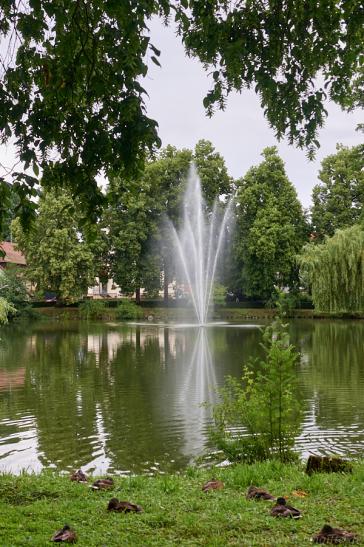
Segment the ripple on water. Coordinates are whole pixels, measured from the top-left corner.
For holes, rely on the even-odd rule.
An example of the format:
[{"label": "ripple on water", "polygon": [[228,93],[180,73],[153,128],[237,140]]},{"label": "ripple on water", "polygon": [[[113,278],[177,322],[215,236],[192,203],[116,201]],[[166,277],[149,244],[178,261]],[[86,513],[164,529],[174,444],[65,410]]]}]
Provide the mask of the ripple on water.
[{"label": "ripple on water", "polygon": [[364,448],[364,433],[360,424],[353,423],[349,425],[345,425],[336,424],[336,426],[331,428],[325,428],[313,422],[311,415],[304,420],[303,425],[302,432],[296,441],[296,449],[305,457],[312,455],[328,455],[355,456],[362,455]]},{"label": "ripple on water", "polygon": [[0,430],[2,433],[0,440],[0,471],[5,472],[19,473],[23,470],[36,471],[40,471],[42,467],[41,461],[41,453],[38,446],[38,439],[36,425],[34,416],[26,415],[16,419],[0,420]]}]

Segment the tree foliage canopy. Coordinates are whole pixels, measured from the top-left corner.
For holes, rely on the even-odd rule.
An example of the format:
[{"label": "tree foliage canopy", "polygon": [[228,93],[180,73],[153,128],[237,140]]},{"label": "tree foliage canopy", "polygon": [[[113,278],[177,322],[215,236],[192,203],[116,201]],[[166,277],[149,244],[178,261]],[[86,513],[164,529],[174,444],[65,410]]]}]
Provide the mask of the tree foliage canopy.
[{"label": "tree foliage canopy", "polygon": [[286,175],[283,162],[279,156],[275,147],[263,150],[264,161],[256,167],[252,167],[247,173],[244,178],[237,182],[236,209],[236,237],[234,257],[237,263],[237,282],[247,296],[259,297],[265,299],[270,298],[276,287],[288,287],[293,288],[298,283],[298,275],[295,259],[295,255],[300,251],[307,235],[307,228],[301,205],[297,197],[296,191]]},{"label": "tree foliage canopy", "polygon": [[326,239],[323,244],[317,245],[311,243],[304,247],[303,251],[299,258],[301,276],[307,285],[311,287],[313,300],[316,310],[333,312],[364,311],[364,231],[362,226],[356,225],[345,229],[336,231],[334,236]]},{"label": "tree foliage canopy", "polygon": [[171,281],[173,273],[173,243],[170,228],[165,221],[167,216],[177,226],[181,217],[182,201],[191,160],[195,162],[200,176],[204,195],[206,198],[207,208],[211,209],[213,201],[219,196],[231,194],[232,180],[228,173],[223,157],[215,149],[210,141],[200,140],[193,151],[188,149],[179,150],[171,145],[161,149],[157,156],[147,163],[143,175],[135,181],[126,181],[118,176],[111,180],[108,190],[109,200],[111,204],[106,213],[104,223],[109,235],[112,278],[127,292],[132,292],[141,286],[152,291],[160,287],[160,274],[162,270],[167,284]]},{"label": "tree foliage canopy", "polygon": [[24,271],[20,268],[14,265],[9,264],[5,270],[0,270],[0,295],[13,305],[19,310],[26,302],[29,298],[24,280]]},{"label": "tree foliage canopy", "polygon": [[157,217],[151,188],[146,180],[135,183],[129,183],[126,188],[121,179],[115,177],[110,184],[107,192],[113,193],[113,204],[106,211],[102,222],[107,232],[110,267],[110,273],[113,279],[121,288],[123,292],[132,293],[140,287],[150,290],[154,288],[159,288],[160,282],[160,261],[158,253],[152,253],[152,246],[157,234]]},{"label": "tree foliage canopy", "polygon": [[[19,199],[16,193],[11,186],[9,187],[10,191],[7,195],[7,198],[2,201],[0,200],[0,216],[3,220],[2,225],[2,232],[0,229],[0,241],[11,241],[11,224],[12,220],[16,217],[16,211],[19,204]],[[0,197],[1,199],[1,188],[0,190]],[[0,248],[0,254],[1,252],[1,246]]]},{"label": "tree foliage canopy", "polygon": [[336,229],[349,227],[358,222],[363,211],[364,199],[364,146],[360,145],[350,148],[339,145],[337,153],[326,157],[323,161],[319,176],[321,183],[315,186],[313,191],[312,223],[320,241],[326,236],[332,236]]},{"label": "tree foliage canopy", "polygon": [[[176,23],[188,54],[199,59],[212,74],[213,85],[203,102],[210,115],[215,106],[223,108],[229,91],[252,87],[258,94],[266,116],[279,137],[286,135],[300,146],[318,146],[315,134],[327,115],[323,104],[327,96],[347,108],[359,102],[349,94],[352,79],[357,81],[359,68],[363,60],[363,13],[361,0],[271,0],[267,2],[214,0],[208,3],[195,0],[126,0],[118,2],[107,0],[29,0],[25,2],[3,0],[0,5],[0,38],[3,53],[0,60],[0,129],[2,142],[14,140],[23,169],[12,173],[12,179],[20,199],[19,212],[24,223],[34,214],[34,204],[29,199],[35,192],[38,174],[42,169],[44,183],[52,187],[68,187],[73,195],[82,200],[89,218],[104,201],[95,179],[98,173],[133,175],[143,164],[145,154],[159,146],[156,121],[147,117],[142,79],[148,73],[148,61],[158,64],[159,51],[150,41],[148,23],[152,16],[160,16],[168,23]],[[7,199],[9,188],[2,178],[0,189],[0,202]],[[322,76],[323,86],[314,78]],[[31,167],[35,176],[25,170]]]},{"label": "tree foliage canopy", "polygon": [[35,284],[38,291],[55,291],[61,300],[71,302],[82,298],[87,292],[87,288],[93,285],[97,273],[96,248],[96,242],[90,243],[86,240],[79,223],[80,213],[70,195],[53,191],[46,191],[41,196],[39,207],[39,214],[34,222],[30,231],[25,233],[18,218],[11,224],[17,247],[23,252],[27,260],[27,266],[25,273],[29,281]]}]

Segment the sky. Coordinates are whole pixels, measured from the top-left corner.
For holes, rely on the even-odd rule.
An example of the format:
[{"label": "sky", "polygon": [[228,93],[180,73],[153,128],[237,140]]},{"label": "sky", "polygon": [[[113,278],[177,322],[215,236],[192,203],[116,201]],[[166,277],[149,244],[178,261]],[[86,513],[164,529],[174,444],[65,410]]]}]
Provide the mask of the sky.
[{"label": "sky", "polygon": [[355,131],[357,124],[363,121],[359,113],[350,114],[343,112],[334,103],[328,103],[327,108],[329,115],[324,128],[319,133],[320,148],[315,161],[309,161],[304,150],[298,149],[284,142],[278,143],[272,130],[265,119],[256,94],[252,91],[247,90],[229,95],[226,110],[215,113],[212,118],[207,118],[202,102],[204,97],[211,86],[211,78],[199,62],[186,56],[180,38],[175,36],[173,28],[165,28],[159,20],[153,20],[150,26],[151,32],[151,41],[161,52],[160,62],[163,68],[156,67],[152,62],[148,63],[149,70],[148,75],[143,85],[148,92],[147,109],[149,116],[157,120],[159,124],[159,132],[163,146],[170,144],[179,147],[193,148],[198,140],[203,138],[211,141],[215,147],[224,157],[230,174],[235,178],[243,176],[250,167],[259,163],[262,159],[260,155],[264,147],[277,145],[280,155],[285,163],[288,176],[297,189],[298,197],[305,208],[309,207],[311,200],[311,192],[314,185],[318,183],[318,173],[321,161],[326,156],[336,152],[336,143],[353,146],[363,141],[363,134]]},{"label": "sky", "polygon": [[[251,166],[259,163],[262,159],[260,155],[263,149],[268,146],[277,145],[279,152],[285,163],[288,176],[295,186],[302,205],[306,208],[310,206],[312,188],[318,181],[318,173],[322,158],[335,152],[337,143],[353,146],[363,141],[363,135],[354,129],[362,120],[359,112],[351,114],[343,112],[334,103],[328,103],[327,108],[329,115],[324,128],[319,133],[320,148],[315,161],[309,161],[304,150],[298,149],[284,142],[278,143],[272,130],[265,119],[257,97],[253,91],[246,90],[241,93],[232,93],[228,98],[226,110],[216,112],[212,118],[207,118],[202,102],[204,97],[211,86],[211,78],[196,59],[191,59],[186,56],[180,38],[176,36],[173,27],[165,27],[160,20],[155,19],[150,23],[151,41],[161,52],[160,62],[162,67],[157,67],[149,58],[148,62],[149,72],[143,84],[149,96],[146,100],[148,116],[159,122],[159,132],[163,146],[171,144],[181,148],[193,148],[199,139],[209,139],[225,159],[230,174],[235,178],[242,177]],[[9,168],[16,162],[14,148],[10,145],[0,147],[0,164]]]}]

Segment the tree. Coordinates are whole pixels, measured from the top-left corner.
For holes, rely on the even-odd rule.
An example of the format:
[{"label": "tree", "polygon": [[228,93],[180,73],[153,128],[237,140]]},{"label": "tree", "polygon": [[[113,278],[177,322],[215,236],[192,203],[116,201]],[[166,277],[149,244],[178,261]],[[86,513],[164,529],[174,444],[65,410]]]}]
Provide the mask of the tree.
[{"label": "tree", "polygon": [[112,203],[105,213],[103,222],[107,230],[108,246],[110,265],[110,273],[113,279],[121,288],[124,292],[131,293],[135,292],[137,301],[140,301],[140,287],[151,290],[160,288],[160,259],[159,254],[155,253],[156,247],[152,248],[152,244],[156,236],[157,230],[155,205],[152,194],[152,190],[146,180],[135,183],[129,183],[126,187],[123,180],[115,178],[109,183],[108,192]]},{"label": "tree", "polygon": [[238,270],[238,285],[247,296],[269,299],[277,287],[288,287],[292,289],[298,285],[298,273],[295,259],[296,255],[301,249],[307,235],[307,229],[304,215],[294,187],[286,175],[283,162],[279,156],[275,147],[264,149],[263,154],[264,161],[258,166],[250,168],[244,178],[237,182],[236,211],[236,233],[234,254]]},{"label": "tree", "polygon": [[52,291],[56,292],[60,300],[68,302],[76,301],[84,296],[89,286],[93,285],[98,266],[94,256],[95,241],[89,243],[86,239],[86,234],[79,222],[81,216],[78,206],[66,192],[46,191],[41,196],[39,207],[39,214],[29,232],[24,231],[18,219],[13,221],[12,228],[17,247],[24,253],[27,261],[26,277],[30,282],[34,283],[39,291]]},{"label": "tree", "polygon": [[[318,147],[316,135],[326,116],[324,103],[327,96],[344,107],[352,105],[350,86],[356,79],[363,57],[363,20],[361,0],[304,1],[232,2],[225,0],[203,3],[197,0],[165,0],[112,2],[108,0],[81,1],[77,0],[31,0],[24,2],[4,0],[0,6],[1,63],[0,108],[0,129],[3,142],[14,139],[23,169],[11,173],[20,201],[19,214],[24,224],[34,213],[34,202],[29,199],[34,194],[39,169],[50,187],[67,188],[81,201],[87,217],[92,218],[105,200],[96,183],[97,173],[134,175],[142,167],[146,154],[160,145],[155,121],[147,117],[141,80],[148,72],[148,60],[159,65],[159,51],[150,41],[148,22],[154,16],[160,16],[167,22],[175,22],[189,56],[197,57],[212,74],[213,86],[203,101],[209,115],[215,107],[224,108],[226,96],[232,91],[253,87],[259,96],[267,118],[279,138],[285,135],[300,146]],[[1,184],[0,202],[9,191],[3,176]],[[26,170],[33,167],[34,177]]]},{"label": "tree", "polygon": [[173,248],[174,244],[170,228],[165,221],[167,216],[177,227],[181,216],[182,202],[191,161],[195,161],[200,175],[204,194],[207,198],[207,210],[211,211],[213,200],[220,195],[230,195],[232,180],[227,171],[224,160],[209,141],[202,140],[197,143],[194,151],[186,149],[179,150],[169,144],[147,163],[143,175],[134,182],[117,177],[111,181],[108,191],[110,205],[106,217],[106,225],[109,231],[111,247],[110,253],[112,265],[112,277],[127,292],[135,292],[141,287],[151,290],[159,288],[161,270],[163,273],[164,298],[168,300],[168,286],[174,275]]},{"label": "tree", "polygon": [[[215,149],[210,141],[200,140],[196,145],[194,151],[177,149],[169,146],[161,153],[157,161],[150,166],[149,175],[158,189],[161,197],[161,214],[168,217],[177,228],[181,220],[182,203],[191,162],[194,162],[201,180],[202,191],[206,202],[206,214],[211,213],[213,202],[221,196],[229,196],[232,191],[232,179],[228,174],[224,159]],[[168,286],[174,274],[174,243],[169,225],[161,224],[160,246],[163,263],[164,293],[164,299],[168,300]]]},{"label": "tree", "polygon": [[176,223],[180,216],[183,192],[185,185],[190,164],[192,160],[192,152],[187,149],[178,150],[176,147],[168,145],[164,150],[163,148],[154,161],[151,161],[146,167],[144,176],[153,190],[154,200],[155,200],[154,209],[157,216],[156,221],[158,224],[158,250],[161,260],[161,268],[163,272],[163,280],[164,300],[168,301],[168,286],[173,277],[174,273],[173,255],[171,252],[173,245],[172,235],[169,227],[166,223],[167,216],[172,222]]},{"label": "tree", "polygon": [[199,140],[195,147],[193,157],[201,182],[204,198],[210,210],[217,197],[229,197],[232,192],[233,180],[229,175],[226,167],[224,158],[217,152],[210,141],[204,140]]},{"label": "tree", "polygon": [[178,151],[173,145],[161,150],[156,158],[151,158],[146,165],[143,175],[134,180],[127,180],[121,176],[112,178],[107,191],[109,206],[104,217],[104,224],[107,230],[109,239],[109,252],[112,276],[125,292],[136,292],[136,299],[140,301],[140,288],[143,287],[149,291],[160,289],[161,270],[164,271],[165,286],[168,285],[170,263],[168,230],[165,229],[164,216],[167,215],[174,219],[178,217],[181,204],[181,193],[180,188],[186,176],[192,157],[191,151],[187,150]]},{"label": "tree", "polygon": [[315,308],[321,311],[335,312],[364,311],[364,231],[362,226],[356,225],[349,228],[336,231],[333,237],[326,239],[324,243],[317,245],[311,243],[305,246],[299,258],[300,270],[303,281],[311,288],[313,301]]},{"label": "tree", "polygon": [[319,173],[320,184],[316,185],[313,189],[312,225],[317,234],[318,241],[322,241],[325,236],[332,236],[337,229],[349,227],[358,222],[362,213],[364,202],[364,146],[360,145],[350,148],[338,145],[336,154],[330,155],[323,160],[321,169]]}]

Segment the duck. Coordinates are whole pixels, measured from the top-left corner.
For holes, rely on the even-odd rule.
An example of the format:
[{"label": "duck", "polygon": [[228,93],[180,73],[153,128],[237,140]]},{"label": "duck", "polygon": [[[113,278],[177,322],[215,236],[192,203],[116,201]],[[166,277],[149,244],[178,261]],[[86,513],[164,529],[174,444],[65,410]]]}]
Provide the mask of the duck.
[{"label": "duck", "polygon": [[213,490],[220,490],[224,488],[224,483],[221,481],[214,478],[212,478],[212,479],[208,481],[202,486],[202,490],[203,492],[207,492]]},{"label": "duck", "polygon": [[120,501],[116,498],[112,498],[109,502],[108,505],[107,510],[111,511],[122,512],[126,513],[131,512],[141,513],[143,511],[141,507],[139,505],[131,503],[127,501]]},{"label": "duck", "polygon": [[59,542],[72,543],[76,542],[77,538],[75,531],[71,529],[69,525],[66,524],[62,529],[58,531],[52,536],[51,541],[54,542]]},{"label": "duck", "polygon": [[246,498],[249,499],[261,500],[274,501],[277,499],[267,491],[261,488],[251,485],[248,490],[247,495],[246,493]]},{"label": "duck", "polygon": [[312,539],[314,543],[327,544],[333,544],[352,543],[356,542],[358,538],[356,534],[347,531],[339,528],[334,528],[327,524],[325,524],[319,533],[315,534]]},{"label": "duck", "polygon": [[112,489],[114,485],[114,480],[111,478],[107,478],[103,479],[98,479],[89,487],[95,490],[103,490]]},{"label": "duck", "polygon": [[287,505],[286,499],[282,497],[278,497],[280,498],[277,498],[276,504],[271,510],[271,515],[275,517],[287,517],[297,519],[302,517],[301,512],[293,507],[289,505]]},{"label": "duck", "polygon": [[71,476],[70,475],[70,480],[73,481],[85,483],[88,481],[87,477],[80,468],[78,471],[73,472]]}]

